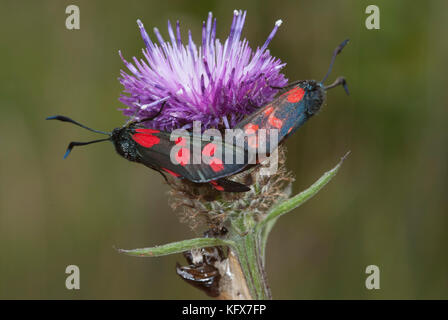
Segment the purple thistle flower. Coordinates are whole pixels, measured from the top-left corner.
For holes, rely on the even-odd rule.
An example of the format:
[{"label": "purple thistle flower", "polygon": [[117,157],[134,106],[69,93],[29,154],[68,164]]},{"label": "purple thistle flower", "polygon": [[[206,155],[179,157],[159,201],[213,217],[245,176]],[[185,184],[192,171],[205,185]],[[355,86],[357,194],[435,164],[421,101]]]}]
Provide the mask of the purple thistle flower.
[{"label": "purple thistle flower", "polygon": [[146,60],[133,58],[134,64],[128,62],[119,54],[131,74],[122,71],[119,80],[124,87],[124,91],[119,100],[128,107],[122,110],[125,115],[139,120],[154,115],[160,110],[162,101],[166,103],[160,115],[155,119],[146,123],[147,127],[168,131],[178,128],[191,129],[193,121],[201,121],[203,129],[212,128],[231,128],[246,115],[251,113],[257,108],[273,100],[277,90],[271,87],[281,87],[287,84],[287,79],[279,71],[286,65],[277,58],[271,56],[268,47],[282,21],[278,20],[263,46],[254,52],[246,39],[241,40],[241,35],[247,11],[235,10],[229,36],[223,44],[216,37],[216,19],[209,13],[207,22],[203,22],[201,46],[197,47],[192,39],[190,30],[187,46],[182,43],[179,22],[177,22],[175,32],[168,20],[168,30],[170,41],[165,41],[157,28],[153,29],[160,45],[152,42],[140,20],[136,20],[147,48],[142,51]]}]

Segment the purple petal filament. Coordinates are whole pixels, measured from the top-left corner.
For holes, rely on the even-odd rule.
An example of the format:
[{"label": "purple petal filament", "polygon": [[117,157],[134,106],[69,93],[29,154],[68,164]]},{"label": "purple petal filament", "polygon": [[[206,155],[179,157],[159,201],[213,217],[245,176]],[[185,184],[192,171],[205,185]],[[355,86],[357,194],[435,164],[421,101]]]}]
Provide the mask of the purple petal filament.
[{"label": "purple petal filament", "polygon": [[165,105],[160,115],[153,120],[145,123],[148,127],[168,131],[178,128],[191,128],[192,121],[201,121],[203,129],[212,128],[231,128],[246,115],[269,102],[273,99],[278,90],[271,87],[281,87],[287,85],[287,79],[280,72],[285,65],[277,58],[271,56],[267,49],[282,21],[278,20],[263,46],[254,51],[250,48],[247,39],[240,40],[245,20],[246,12],[235,10],[229,36],[223,43],[216,37],[216,22],[211,13],[203,24],[201,46],[197,47],[193,41],[189,30],[187,45],[183,44],[180,33],[180,25],[178,20],[174,30],[168,20],[169,42],[165,41],[157,28],[153,28],[158,43],[152,42],[141,21],[136,20],[146,47],[143,51],[144,60],[133,58],[133,63],[126,61],[120,51],[120,56],[129,72],[121,71],[119,81],[125,87],[119,100],[128,107],[122,110],[124,115],[137,120],[152,116],[159,111],[164,101]]}]

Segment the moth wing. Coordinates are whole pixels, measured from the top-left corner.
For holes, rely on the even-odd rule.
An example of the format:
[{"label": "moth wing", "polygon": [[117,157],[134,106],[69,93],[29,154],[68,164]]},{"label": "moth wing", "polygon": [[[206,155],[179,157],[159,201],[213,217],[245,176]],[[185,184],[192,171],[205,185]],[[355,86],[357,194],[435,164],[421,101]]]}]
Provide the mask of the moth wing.
[{"label": "moth wing", "polygon": [[[258,135],[261,140],[258,130],[262,129],[266,130],[261,137],[266,140],[266,154],[272,153],[270,146],[274,141],[273,150],[279,144],[283,142],[288,136],[293,134],[298,128],[306,122],[309,117],[306,111],[305,102],[302,96],[297,99],[288,99],[292,95],[297,95],[296,90],[303,90],[298,88],[293,89],[281,95],[270,103],[248,116],[236,125],[234,129],[241,129],[248,135]],[[276,130],[276,140],[273,135],[271,141],[272,130]],[[250,143],[247,143],[245,147],[247,149]]]},{"label": "moth wing", "polygon": [[[239,172],[243,170],[247,167],[249,162],[246,150],[242,147],[224,142],[216,142],[207,140],[203,140],[198,137],[194,137],[191,133],[178,134],[174,141],[170,140],[171,133],[154,130],[145,132],[143,131],[147,129],[137,129],[138,136],[136,140],[134,133],[133,138],[137,143],[137,150],[141,159],[140,162],[153,169],[168,173],[179,178],[184,178],[193,182],[199,183],[203,183],[229,176]],[[229,161],[225,157],[226,153],[232,155],[234,161]],[[202,160],[202,155],[207,155],[208,162],[206,163]],[[222,157],[217,154],[220,149]],[[158,142],[151,144],[150,142],[155,140]],[[140,136],[140,134],[146,134],[149,136]],[[195,151],[195,143],[198,147]],[[145,143],[146,139],[149,143]]]}]

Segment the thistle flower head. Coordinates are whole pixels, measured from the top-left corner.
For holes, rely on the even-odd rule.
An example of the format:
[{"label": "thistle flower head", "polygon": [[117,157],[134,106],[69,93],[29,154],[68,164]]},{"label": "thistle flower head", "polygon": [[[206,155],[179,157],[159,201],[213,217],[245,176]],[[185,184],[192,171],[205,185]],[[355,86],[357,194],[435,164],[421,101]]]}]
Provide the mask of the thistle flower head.
[{"label": "thistle flower head", "polygon": [[287,84],[287,79],[280,72],[284,64],[279,59],[272,56],[267,48],[281,23],[281,19],[276,22],[272,31],[263,45],[255,50],[251,49],[247,40],[241,38],[242,31],[247,13],[235,10],[228,38],[223,42],[216,38],[216,19],[209,13],[207,21],[202,24],[202,44],[198,47],[192,39],[191,32],[189,32],[187,45],[182,42],[179,21],[174,29],[168,20],[169,41],[165,41],[157,28],[153,30],[159,44],[151,40],[141,21],[137,22],[146,47],[143,51],[144,59],[133,58],[133,64],[125,60],[120,51],[120,55],[129,72],[121,71],[120,83],[124,86],[124,91],[119,100],[127,106],[123,111],[124,115],[140,120],[155,114],[161,109],[161,103],[166,102],[162,111],[154,120],[146,123],[147,127],[168,131],[179,128],[190,129],[193,121],[201,121],[202,128],[231,128],[246,115],[251,113],[258,107],[270,102],[278,91],[272,87],[281,87]]}]

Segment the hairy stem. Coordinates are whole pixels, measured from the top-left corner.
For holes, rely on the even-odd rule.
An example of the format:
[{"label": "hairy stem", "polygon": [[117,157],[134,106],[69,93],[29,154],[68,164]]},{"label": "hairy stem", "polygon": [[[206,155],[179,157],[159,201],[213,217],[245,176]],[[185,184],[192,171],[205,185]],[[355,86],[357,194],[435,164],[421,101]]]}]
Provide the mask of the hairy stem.
[{"label": "hairy stem", "polygon": [[267,282],[266,273],[264,269],[264,264],[260,238],[260,234],[256,233],[249,233],[242,237],[237,241],[236,241],[233,249],[239,261],[243,273],[246,279],[247,284],[253,299],[270,299],[272,298],[270,289]]},{"label": "hairy stem", "polygon": [[343,157],[339,163],[331,170],[327,172],[306,190],[274,207],[261,221],[256,221],[254,216],[250,214],[245,214],[241,217],[232,221],[231,233],[229,238],[233,243],[230,249],[236,256],[239,262],[248,288],[253,299],[272,299],[270,288],[268,284],[265,269],[265,248],[267,243],[268,235],[279,217],[289,212],[298,207],[318,193],[337,173],[345,157]]}]

